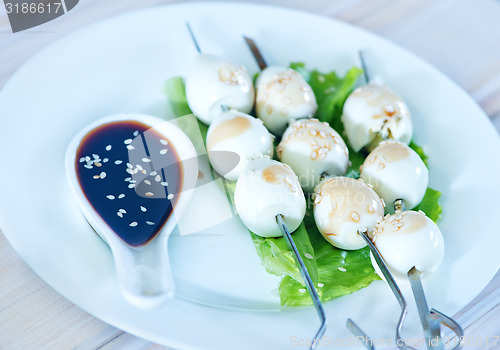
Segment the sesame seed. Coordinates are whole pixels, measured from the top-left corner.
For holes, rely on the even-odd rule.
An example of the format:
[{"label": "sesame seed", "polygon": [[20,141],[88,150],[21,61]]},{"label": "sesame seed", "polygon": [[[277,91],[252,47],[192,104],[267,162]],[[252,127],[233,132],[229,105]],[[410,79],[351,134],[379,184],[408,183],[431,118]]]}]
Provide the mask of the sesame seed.
[{"label": "sesame seed", "polygon": [[123,180],[127,182],[128,182],[132,180],[132,178],[130,177],[128,177]]},{"label": "sesame seed", "polygon": [[118,199],[121,199],[125,197],[125,194],[120,194],[118,197]]},{"label": "sesame seed", "polygon": [[161,151],[160,149],[160,154],[163,155],[167,153],[168,151],[168,149],[162,149]]},{"label": "sesame seed", "polygon": [[160,175],[156,175],[155,180],[156,182],[160,182],[161,180],[161,176]]},{"label": "sesame seed", "polygon": [[154,222],[150,221],[146,221],[146,224],[150,225],[154,225]]},{"label": "sesame seed", "polygon": [[90,161],[91,158],[88,156],[86,156],[85,158],[85,162],[86,160],[87,162]]},{"label": "sesame seed", "polygon": [[354,210],[350,215],[353,220],[357,222],[360,219],[358,213],[357,214]]},{"label": "sesame seed", "polygon": [[94,179],[98,179],[101,177],[98,175],[94,175],[93,177]]},{"label": "sesame seed", "polygon": [[135,184],[129,184],[128,187],[129,188],[131,189],[135,187]]},{"label": "sesame seed", "polygon": [[125,209],[119,209],[119,213],[120,212],[124,214],[126,214],[127,213]]},{"label": "sesame seed", "polygon": [[107,150],[105,151],[109,151],[113,148],[112,147],[111,145],[107,145],[105,149]]},{"label": "sesame seed", "polygon": [[168,200],[170,200],[175,196],[173,194],[169,194],[167,197]]},{"label": "sesame seed", "polygon": [[319,194],[318,193],[315,197],[314,202],[314,204],[317,204],[321,202],[322,198],[323,197]]},{"label": "sesame seed", "polygon": [[311,254],[307,253],[305,253],[304,256],[308,259],[313,259],[314,258]]},{"label": "sesame seed", "polygon": [[143,160],[141,161],[148,163],[152,161],[150,158],[145,157],[141,159]]},{"label": "sesame seed", "polygon": [[143,169],[143,167],[139,164],[136,165],[136,166],[139,171],[142,171]]},{"label": "sesame seed", "polygon": [[154,176],[158,174],[157,171],[152,171],[150,174],[150,176]]},{"label": "sesame seed", "polygon": [[163,145],[168,145],[168,141],[164,139],[160,139],[160,143]]},{"label": "sesame seed", "polygon": [[144,174],[148,174],[147,173],[145,169],[143,169],[140,171]]},{"label": "sesame seed", "polygon": [[92,165],[86,164],[83,166],[88,169],[92,169],[94,167]]},{"label": "sesame seed", "polygon": [[104,158],[102,162],[105,163],[107,163],[109,160],[109,158]]},{"label": "sesame seed", "polygon": [[342,272],[346,272],[347,270],[343,267],[338,267],[338,270]]},{"label": "sesame seed", "polygon": [[132,169],[133,169],[133,168],[132,164],[128,163],[127,164],[127,168]]},{"label": "sesame seed", "polygon": [[100,178],[103,179],[107,176],[106,172],[101,172],[100,174]]},{"label": "sesame seed", "polygon": [[105,197],[111,200],[114,200],[115,198],[116,197],[112,195],[108,195]]},{"label": "sesame seed", "polygon": [[317,286],[319,287],[323,287],[324,285],[324,283],[318,283]]},{"label": "sesame seed", "polygon": [[123,163],[123,161],[121,160],[116,160],[115,163],[117,165],[119,165]]},{"label": "sesame seed", "polygon": [[140,208],[142,212],[146,212],[147,210],[144,206],[140,206]]},{"label": "sesame seed", "polygon": [[123,217],[123,213],[119,212],[117,212],[117,216],[121,217],[122,219]]},{"label": "sesame seed", "polygon": [[139,130],[138,132],[137,130],[133,132],[133,136],[136,136],[134,137],[138,136],[139,132]]},{"label": "sesame seed", "polygon": [[300,293],[305,293],[307,290],[303,288],[302,288],[300,289],[299,290]]},{"label": "sesame seed", "polygon": [[161,185],[166,187],[167,185],[168,187],[168,183],[166,182],[161,182]]},{"label": "sesame seed", "polygon": [[123,142],[127,145],[130,144],[132,141],[132,139],[127,139]]},{"label": "sesame seed", "polygon": [[127,173],[132,175],[134,173],[132,169],[128,169],[127,167],[126,171]]},{"label": "sesame seed", "polygon": [[155,195],[151,192],[146,192],[145,195],[149,197],[153,196]]},{"label": "sesame seed", "polygon": [[136,149],[135,148],[135,147],[131,145],[127,145],[127,149],[130,150]]},{"label": "sesame seed", "polygon": [[139,224],[138,223],[134,221],[135,222],[130,223],[129,226],[131,227],[135,227]]},{"label": "sesame seed", "polygon": [[85,157],[81,157],[79,160],[80,164],[81,163],[85,161]]},{"label": "sesame seed", "polygon": [[148,180],[144,180],[144,183],[148,185],[151,185],[151,182]]},{"label": "sesame seed", "polygon": [[95,159],[99,159],[99,156],[96,154],[92,154],[93,158]]},{"label": "sesame seed", "polygon": [[99,162],[95,162],[94,165],[98,167],[101,167],[103,165]]}]

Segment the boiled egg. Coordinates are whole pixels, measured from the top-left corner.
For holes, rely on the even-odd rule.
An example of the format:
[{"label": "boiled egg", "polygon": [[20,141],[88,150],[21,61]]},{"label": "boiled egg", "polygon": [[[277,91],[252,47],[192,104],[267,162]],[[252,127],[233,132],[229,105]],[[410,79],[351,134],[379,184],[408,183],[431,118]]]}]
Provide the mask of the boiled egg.
[{"label": "boiled egg", "polygon": [[281,213],[290,232],[295,231],[304,218],[306,207],[306,201],[296,175],[290,167],[277,161],[265,157],[253,160],[249,162],[237,181],[234,195],[235,207],[242,221],[249,230],[262,237],[276,237],[283,236],[276,221],[276,216]]},{"label": "boiled egg", "polygon": [[289,68],[274,66],[270,66],[263,70],[260,74],[256,82],[256,115],[263,120],[265,125],[270,131],[276,135],[281,135],[288,125],[290,120],[312,117],[317,109],[317,105],[316,98],[310,86],[300,74],[294,70]]},{"label": "boiled egg", "polygon": [[288,164],[294,171],[297,175],[302,188],[307,192],[312,192],[323,174],[332,176],[343,175],[347,170],[349,162],[348,155],[348,150],[341,136],[332,128],[327,123],[323,123],[315,119],[302,119],[292,123],[286,130],[280,143],[277,148],[277,156],[284,163]]},{"label": "boiled egg", "polygon": [[409,147],[399,142],[391,141],[386,141],[380,143],[367,157],[360,169],[360,178],[367,183],[372,185],[375,190],[386,203],[390,205],[397,199],[403,199],[407,208],[411,209],[419,204],[425,194],[428,184],[428,170],[424,163],[417,153]]},{"label": "boiled egg", "polygon": [[315,190],[314,203],[314,218],[318,229],[325,239],[337,248],[353,250],[367,246],[362,237],[358,234],[358,230],[366,229],[370,233],[373,231],[378,221],[380,221],[384,213],[384,207],[383,203],[377,194],[370,186],[359,180],[345,177],[333,177],[323,179],[318,185]]},{"label": "boiled egg", "polygon": [[188,104],[193,113],[204,123],[209,125],[217,115],[228,109],[236,109],[245,113],[249,113],[253,107],[255,94],[253,86],[252,80],[244,67],[212,55],[200,54],[195,59],[194,63],[186,79],[186,96]]},{"label": "boiled egg", "polygon": [[[432,272],[436,270],[442,261],[445,249],[443,236],[437,225],[421,211],[398,211],[394,214],[388,215],[377,225],[373,235],[373,239],[374,244],[382,256],[390,271],[397,277],[404,278],[412,267],[416,267],[421,272]],[[378,266],[372,256],[372,263],[377,271]]]},{"label": "boiled egg", "polygon": [[[265,127],[260,119],[255,118],[249,115],[235,110],[232,110],[215,117],[208,130],[207,135],[207,149],[209,158],[213,168],[228,180],[235,181],[239,176],[248,162],[254,158],[262,155],[273,156],[273,137]],[[236,159],[232,156],[237,155]]]},{"label": "boiled egg", "polygon": [[344,125],[348,140],[352,147],[356,152],[366,147],[370,150],[377,146],[380,141],[391,139],[407,144],[411,141],[413,129],[411,116],[407,105],[401,97],[384,85],[366,84],[354,90],[347,99],[344,105],[341,119]]}]

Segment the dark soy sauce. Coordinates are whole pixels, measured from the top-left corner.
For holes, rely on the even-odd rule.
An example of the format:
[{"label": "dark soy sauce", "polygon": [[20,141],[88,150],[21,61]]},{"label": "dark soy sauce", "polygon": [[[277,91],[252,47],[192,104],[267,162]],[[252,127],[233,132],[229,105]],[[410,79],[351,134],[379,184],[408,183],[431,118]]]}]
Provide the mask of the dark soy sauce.
[{"label": "dark soy sauce", "polygon": [[137,121],[130,120],[106,123],[92,130],[83,138],[78,148],[75,163],[76,174],[82,191],[93,208],[110,228],[126,243],[133,246],[142,246],[155,237],[170,217],[182,186],[183,170],[177,152],[165,137],[149,126]]}]

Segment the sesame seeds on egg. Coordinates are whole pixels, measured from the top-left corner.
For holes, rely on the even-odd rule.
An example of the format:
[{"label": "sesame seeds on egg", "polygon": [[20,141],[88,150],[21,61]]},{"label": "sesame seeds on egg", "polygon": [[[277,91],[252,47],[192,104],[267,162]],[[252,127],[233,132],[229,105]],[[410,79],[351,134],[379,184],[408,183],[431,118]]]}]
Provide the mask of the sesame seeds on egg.
[{"label": "sesame seeds on egg", "polygon": [[291,124],[284,133],[281,141],[277,148],[277,154],[279,159],[286,164],[290,165],[299,178],[302,188],[311,193],[323,174],[327,174],[331,176],[342,175],[346,172],[349,160],[347,147],[338,133],[327,124],[322,123],[315,119],[302,119]]},{"label": "sesame seeds on egg", "polygon": [[325,239],[333,245],[342,249],[358,249],[364,247],[366,244],[362,238],[358,235],[358,230],[366,228],[369,232],[373,231],[378,220],[382,217],[384,212],[381,200],[373,190],[361,181],[345,177],[327,177],[318,184],[315,190],[316,197],[322,198],[314,203],[314,216],[318,229]]},{"label": "sesame seeds on egg", "polygon": [[286,128],[290,120],[293,120],[313,116],[317,108],[316,98],[311,88],[300,74],[292,69],[283,67],[271,66],[265,69],[260,73],[256,83],[256,114],[262,120],[269,131],[276,135],[280,135]]}]

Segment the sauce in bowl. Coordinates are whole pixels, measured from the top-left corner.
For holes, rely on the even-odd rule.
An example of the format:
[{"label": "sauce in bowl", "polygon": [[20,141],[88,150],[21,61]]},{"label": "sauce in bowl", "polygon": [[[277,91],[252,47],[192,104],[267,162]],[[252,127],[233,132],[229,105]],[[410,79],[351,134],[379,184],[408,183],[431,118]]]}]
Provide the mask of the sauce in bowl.
[{"label": "sauce in bowl", "polygon": [[146,244],[158,234],[169,219],[178,200],[179,191],[182,187],[183,168],[177,152],[167,138],[150,126],[134,120],[125,120],[106,123],[94,128],[83,137],[77,149],[75,163],[75,170],[81,190],[92,207],[111,230],[123,241],[131,246],[141,246]]}]

